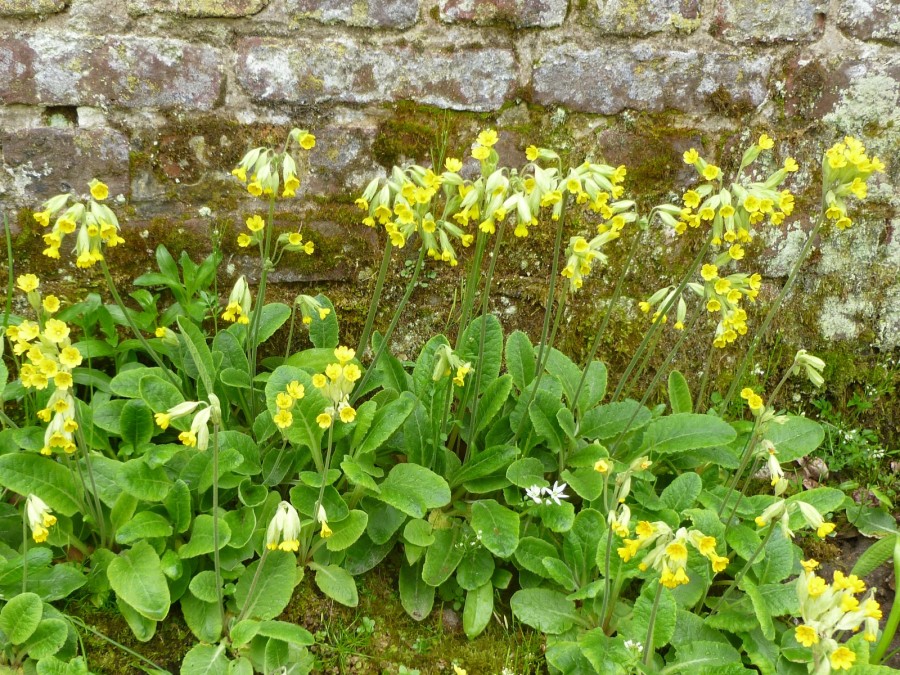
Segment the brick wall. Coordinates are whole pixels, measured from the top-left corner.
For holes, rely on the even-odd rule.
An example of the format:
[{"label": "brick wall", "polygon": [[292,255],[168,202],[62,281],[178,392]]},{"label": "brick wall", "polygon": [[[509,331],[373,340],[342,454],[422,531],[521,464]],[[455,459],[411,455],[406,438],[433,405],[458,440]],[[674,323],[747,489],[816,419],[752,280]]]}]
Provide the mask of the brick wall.
[{"label": "brick wall", "polygon": [[[347,204],[368,179],[392,161],[425,160],[432,135],[445,125],[458,152],[480,127],[491,125],[502,131],[501,151],[510,162],[521,161],[526,144],[539,142],[633,166],[633,190],[663,197],[668,187],[691,179],[677,158],[691,144],[722,158],[763,130],[778,139],[777,157],[793,155],[812,164],[796,185],[809,203],[817,197],[815,160],[826,145],[847,132],[862,135],[890,165],[860,225],[843,237],[827,238],[804,286],[805,300],[823,308],[813,316],[795,316],[797,335],[809,340],[859,340],[887,348],[900,344],[900,187],[900,1],[889,0],[0,0],[0,201],[23,238],[28,234],[27,208],[62,190],[81,190],[96,175],[127,199],[128,237],[148,251],[178,231],[187,248],[206,246],[205,225],[232,226],[255,207],[227,173],[251,143],[278,140],[291,125],[309,127],[318,137],[301,200],[278,206],[281,220],[307,225],[328,257],[279,273],[289,289],[315,282],[345,296],[351,311],[378,255],[372,233],[356,224]],[[768,234],[761,264],[769,280],[778,281],[790,264],[806,225],[801,218],[782,232]],[[530,280],[543,273],[546,254],[539,239],[509,276],[507,306],[526,301]],[[228,257],[233,271],[251,267],[237,250]],[[671,233],[659,232],[656,252],[662,254],[671,243]]]}]

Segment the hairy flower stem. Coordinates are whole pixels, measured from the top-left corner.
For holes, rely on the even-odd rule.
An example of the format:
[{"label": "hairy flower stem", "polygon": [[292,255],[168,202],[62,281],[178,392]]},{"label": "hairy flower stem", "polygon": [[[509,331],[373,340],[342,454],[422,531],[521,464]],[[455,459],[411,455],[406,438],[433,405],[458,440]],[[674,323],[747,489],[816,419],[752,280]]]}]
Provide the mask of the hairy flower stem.
[{"label": "hairy flower stem", "polygon": [[762,324],[748,347],[740,364],[736,370],[729,388],[719,410],[719,415],[724,416],[739,387],[743,377],[760,343],[765,336],[775,316],[788,293],[793,287],[802,265],[805,261],[824,222],[824,207],[792,269],[785,284],[771,306]]},{"label": "hairy flower stem", "polygon": [[360,359],[361,359],[368,345],[375,318],[382,295],[384,284],[390,265],[392,253],[392,245],[390,239],[386,238],[382,259],[366,319],[356,352]]},{"label": "hairy flower stem", "polygon": [[[561,208],[557,228],[552,257],[551,272],[547,296],[548,300],[545,312],[540,342],[538,346],[537,363],[541,365],[544,349],[548,352],[552,345],[547,343],[548,333],[553,302],[555,295],[560,254],[569,193],[563,192]],[[559,175],[563,175],[561,169]],[[541,368],[538,373],[542,372]]]},{"label": "hairy flower stem", "polygon": [[213,498],[213,524],[214,566],[218,609],[223,628],[225,624],[225,620],[219,547],[219,488],[218,484],[219,478],[219,423],[213,423],[213,450],[212,454],[213,472],[212,494]]},{"label": "hairy flower stem", "polygon": [[148,354],[156,364],[163,372],[169,381],[182,391],[181,383],[179,382],[164,364],[160,356],[153,348],[142,334],[124,304],[111,275],[105,259],[100,259],[100,265],[109,290],[116,304],[120,309],[133,333]]},{"label": "hairy flower stem", "polygon": [[[647,349],[649,343],[657,331],[662,330],[662,323],[661,319],[652,324],[651,328],[644,337],[622,376],[612,397],[610,402],[617,402],[634,369]],[[692,262],[690,267],[667,303],[662,306],[659,311],[661,317],[667,313],[676,302],[689,282],[693,277],[706,255],[711,243],[712,233],[710,235]]]},{"label": "hairy flower stem", "polygon": [[328,428],[328,435],[325,459],[321,476],[321,483],[318,497],[313,510],[313,515],[314,523],[318,521],[318,517],[319,509],[323,502],[326,483],[326,476],[329,470],[333,446],[333,433],[334,423]]},{"label": "hairy flower stem", "polygon": [[657,585],[649,621],[647,635],[644,644],[643,664],[648,667],[655,651],[653,644],[653,640],[654,636],[656,615],[657,615],[663,587],[661,583],[657,580]]},{"label": "hairy flower stem", "polygon": [[364,388],[373,373],[381,356],[388,347],[390,340],[415,287],[420,272],[423,266],[425,251],[424,247],[421,247],[413,272],[404,294],[397,307],[390,323],[373,357],[372,361],[360,380],[350,401],[352,406],[364,390]]},{"label": "hairy flower stem", "polygon": [[[84,427],[78,413],[77,401],[73,413],[78,426],[76,430],[76,435],[84,457],[85,466],[87,470],[90,483],[90,490],[93,500],[93,515],[97,523],[100,534],[101,545],[107,546],[105,521],[100,500],[92,463],[83,430]],[[84,480],[79,463],[75,462],[76,467],[86,491],[88,487]]]},{"label": "hairy flower stem", "polygon": [[466,328],[469,322],[475,301],[480,274],[482,264],[487,241],[487,234],[479,229],[476,242],[476,249],[472,265],[469,271],[466,283],[466,290],[461,309],[460,321],[455,342],[455,350],[459,350],[462,344],[462,339]]},{"label": "hairy flower stem", "polygon": [[754,552],[734,578],[715,606],[710,613],[710,617],[716,614],[723,605],[735,587],[737,587],[743,577],[752,566],[760,554],[765,548],[775,529],[778,524],[778,520],[773,520],[770,524],[765,536]]},{"label": "hairy flower stem", "polygon": [[285,360],[289,358],[294,334],[297,309],[296,303],[292,303],[291,312],[291,317],[289,327],[289,331],[285,351]]},{"label": "hairy flower stem", "polygon": [[623,270],[618,279],[612,296],[608,303],[607,308],[585,362],[581,377],[575,391],[574,398],[576,404],[586,381],[590,366],[598,351],[613,311],[622,294],[625,279],[630,269],[631,265],[643,236],[639,235],[633,239]]},{"label": "hairy flower stem", "polygon": [[13,294],[14,294],[14,258],[13,254],[11,234],[6,213],[3,218],[7,252],[8,279],[7,284],[7,297],[5,305],[5,312],[3,318],[2,328],[5,330],[8,326],[11,315]]},{"label": "hairy flower stem", "polygon": [[[893,604],[880,639],[876,646],[872,657],[871,662],[875,664],[881,664],[886,660],[885,655],[892,642],[900,624],[900,603],[895,601]],[[896,537],[894,547],[893,558],[895,581],[900,580],[900,537]]]},{"label": "hairy flower stem", "polygon": [[705,364],[694,406],[695,411],[701,411],[706,394],[706,390],[709,382],[713,358],[716,348],[714,344],[711,344],[705,361]]},{"label": "hairy flower stem", "polygon": [[28,558],[27,559],[28,547],[27,509],[22,509],[22,523],[23,543],[22,564],[23,562],[22,575],[22,592],[24,595],[27,591]]},{"label": "hairy flower stem", "polygon": [[610,574],[611,568],[611,559],[613,536],[613,532],[612,528],[608,527],[607,532],[604,568],[604,593],[601,614],[602,627],[604,632],[607,630],[609,617],[607,615],[611,608],[610,588],[611,584]]},{"label": "hairy flower stem", "polygon": [[[760,429],[759,424],[760,415],[756,419],[751,433],[743,449],[740,463],[737,471],[730,482],[727,494],[719,509],[718,514],[720,519],[728,501],[738,485],[749,462],[756,445],[759,441],[762,430]],[[773,405],[783,386],[786,382],[792,370],[789,368],[782,377],[770,396],[769,402],[770,406]],[[738,504],[740,500],[738,499],[734,506],[731,516],[733,516]]]},{"label": "hairy flower stem", "polygon": [[265,543],[265,536],[264,538],[262,552],[258,565],[253,577],[246,597],[246,601],[244,606],[239,613],[234,623],[236,625],[245,618],[248,608],[252,606],[251,601],[255,593],[262,570],[269,553],[269,549]]},{"label": "hairy flower stem", "polygon": [[[465,457],[468,458],[473,444],[477,420],[480,388],[483,372],[482,363],[486,338],[488,308],[491,286],[505,227],[505,219],[499,224],[484,285],[481,301],[481,320],[478,355],[475,365],[474,384],[471,388],[473,394],[472,411],[469,429],[469,440]],[[465,400],[460,407],[459,417],[461,421],[465,406]]]},{"label": "hairy flower stem", "polygon": [[696,324],[703,315],[702,309],[696,313],[687,327],[681,333],[680,337],[658,369],[653,379],[652,379],[634,412],[623,429],[618,435],[609,450],[610,457],[614,457],[615,453],[625,436],[630,431],[631,426],[638,414],[652,394],[661,379],[668,369],[688,335],[691,334]]},{"label": "hairy flower stem", "polygon": [[253,388],[257,370],[257,362],[258,336],[260,325],[261,315],[265,300],[267,280],[269,269],[269,260],[274,222],[275,197],[274,193],[269,202],[264,244],[261,254],[261,270],[260,279],[248,333],[248,351],[249,371],[251,387],[250,394],[250,405],[251,419],[255,420],[257,411],[256,406],[256,393]]}]

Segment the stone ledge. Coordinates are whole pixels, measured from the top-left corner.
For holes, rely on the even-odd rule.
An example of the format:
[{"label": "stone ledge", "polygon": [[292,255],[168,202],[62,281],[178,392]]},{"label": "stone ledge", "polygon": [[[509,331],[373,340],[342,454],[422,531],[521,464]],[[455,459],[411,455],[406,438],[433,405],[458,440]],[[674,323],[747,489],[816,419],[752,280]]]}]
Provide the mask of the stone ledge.
[{"label": "stone ledge", "polygon": [[419,0],[364,0],[360,2],[352,2],[348,0],[292,0],[288,5],[288,9],[295,18],[309,18],[327,24],[337,23],[351,26],[366,27],[406,28],[415,24],[419,17]]},{"label": "stone ledge", "polygon": [[19,17],[44,15],[57,13],[65,10],[69,0],[0,0],[0,17]]},{"label": "stone ledge", "polygon": [[218,49],[177,40],[121,36],[97,38],[79,34],[42,31],[30,34],[0,35],[0,104],[99,106],[134,108],[180,108],[205,110],[214,107],[219,99],[222,86],[221,53]]},{"label": "stone ledge", "polygon": [[590,24],[606,34],[629,36],[643,36],[655,33],[676,31],[691,32],[699,26],[700,10],[700,0],[592,0],[588,15]]},{"label": "stone ledge", "polygon": [[738,44],[753,43],[808,42],[816,40],[822,35],[829,3],[824,0],[724,0],[718,7],[713,32],[728,42]]},{"label": "stone ledge", "polygon": [[141,15],[153,13],[171,14],[194,18],[220,17],[231,18],[248,16],[258,13],[268,5],[269,0],[128,0],[128,12],[133,15]]},{"label": "stone ledge", "polygon": [[567,0],[439,0],[439,16],[442,21],[449,23],[474,23],[480,25],[508,22],[519,28],[532,27],[548,28],[561,25],[566,17],[568,6]]}]

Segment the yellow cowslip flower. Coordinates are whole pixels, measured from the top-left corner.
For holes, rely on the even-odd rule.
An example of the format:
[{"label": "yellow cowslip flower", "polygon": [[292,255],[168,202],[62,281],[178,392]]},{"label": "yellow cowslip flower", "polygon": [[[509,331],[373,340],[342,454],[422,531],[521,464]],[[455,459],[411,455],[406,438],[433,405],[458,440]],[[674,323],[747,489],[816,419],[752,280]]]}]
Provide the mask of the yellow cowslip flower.
[{"label": "yellow cowslip flower", "polygon": [[733,260],[738,261],[744,258],[745,252],[743,248],[740,244],[734,244],[729,248],[728,253],[729,257]]},{"label": "yellow cowslip flower", "polygon": [[457,173],[461,170],[463,165],[461,160],[454,158],[446,158],[444,166],[446,170],[452,173]]},{"label": "yellow cowslip flower", "polygon": [[53,515],[49,506],[34,494],[27,496],[25,510],[29,526],[32,531],[33,540],[37,543],[42,543],[47,540],[49,533],[48,529],[57,523],[57,518]]},{"label": "yellow cowslip flower", "polygon": [[719,167],[715,165],[709,164],[703,169],[702,174],[705,179],[709,181],[712,181],[716,179],[721,175],[721,171]]},{"label": "yellow cowslip flower", "polygon": [[715,298],[711,298],[707,303],[706,307],[708,312],[712,313],[721,310],[721,304],[719,300]]},{"label": "yellow cowslip flower", "polygon": [[710,281],[718,277],[718,267],[713,264],[704,264],[701,269],[701,275],[704,280]]},{"label": "yellow cowslip flower", "polygon": [[247,189],[249,193],[253,196],[257,197],[263,194],[263,190],[262,185],[257,181],[254,180],[248,184]]},{"label": "yellow cowslip flower", "polygon": [[51,214],[51,212],[47,210],[43,210],[45,211],[35,212],[33,215],[34,220],[43,227],[48,227]]},{"label": "yellow cowslip flower", "polygon": [[321,522],[320,538],[328,538],[332,536],[333,532],[326,521]]},{"label": "yellow cowslip flower", "polygon": [[530,161],[535,161],[539,157],[540,151],[538,147],[534,145],[531,145],[526,148],[526,158]]},{"label": "yellow cowslip flower", "polygon": [[760,137],[757,143],[758,147],[763,150],[768,150],[774,148],[774,140],[765,133],[760,136]]},{"label": "yellow cowslip flower", "polygon": [[733,206],[728,203],[720,208],[719,213],[722,218],[728,219],[733,217],[735,213],[735,210]]},{"label": "yellow cowslip flower", "polygon": [[284,182],[284,187],[282,195],[284,197],[294,197],[296,192],[300,185],[299,179],[293,174],[288,174]]},{"label": "yellow cowslip flower", "polygon": [[498,135],[496,131],[491,129],[487,129],[480,132],[475,141],[482,146],[491,147],[497,143],[498,139]]},{"label": "yellow cowslip flower", "polygon": [[342,366],[352,361],[355,357],[355,350],[345,346],[339,346],[334,351],[334,355]]},{"label": "yellow cowslip flower", "polygon": [[816,629],[808,625],[802,624],[795,629],[795,637],[799,643],[806,647],[811,647],[819,642],[819,637]]},{"label": "yellow cowslip flower", "polygon": [[231,174],[238,178],[242,182],[246,182],[247,178],[246,169],[243,167],[237,167],[231,171]]},{"label": "yellow cowslip flower", "polygon": [[352,406],[346,405],[339,408],[339,416],[342,422],[349,424],[355,420],[356,415],[356,411]]},{"label": "yellow cowslip flower", "polygon": [[247,227],[250,231],[255,233],[261,231],[265,226],[265,221],[261,216],[257,214],[250,217],[246,220]]},{"label": "yellow cowslip flower", "polygon": [[717,573],[724,571],[727,567],[730,561],[730,559],[726,556],[720,556],[716,554],[710,557],[711,562],[713,571]]},{"label": "yellow cowslip flower", "polygon": [[293,380],[288,384],[286,388],[286,392],[292,399],[297,400],[302,399],[305,395],[305,387],[297,381]]},{"label": "yellow cowslip flower", "polygon": [[603,459],[601,459],[594,463],[594,470],[602,474],[605,474],[609,472],[611,468],[609,462]]},{"label": "yellow cowslip flower", "polygon": [[33,274],[24,274],[17,277],[16,282],[16,286],[25,293],[29,293],[36,290],[39,286],[40,282],[38,277]]},{"label": "yellow cowslip flower", "polygon": [[109,194],[108,187],[106,184],[96,179],[94,179],[89,183],[91,196],[96,200],[101,201],[107,199]]},{"label": "yellow cowslip flower", "polygon": [[319,427],[323,429],[327,429],[331,426],[332,422],[332,416],[325,412],[318,414],[316,420]]},{"label": "yellow cowslip flower", "polygon": [[288,552],[295,552],[299,550],[299,537],[301,530],[301,524],[298,512],[289,502],[281,501],[278,506],[275,513],[268,526],[266,533],[266,545],[269,550],[280,550]]},{"label": "yellow cowslip flower", "polygon": [[683,194],[682,200],[686,207],[693,209],[697,208],[699,206],[701,199],[700,194],[693,190],[689,190]]},{"label": "yellow cowslip flower", "polygon": [[288,235],[288,244],[292,246],[300,246],[302,243],[302,234],[298,232],[293,232]]},{"label": "yellow cowslip flower", "polygon": [[819,567],[820,563],[814,559],[810,559],[801,561],[801,565],[806,571],[810,573]]},{"label": "yellow cowslip flower", "polygon": [[699,154],[697,150],[692,148],[683,154],[683,159],[686,164],[696,164],[699,160]]},{"label": "yellow cowslip flower", "polygon": [[285,391],[283,392],[279,392],[276,396],[276,404],[277,408],[283,410],[292,408],[294,404],[294,398]]},{"label": "yellow cowslip flower", "polygon": [[60,307],[60,301],[56,296],[51,294],[47,296],[43,299],[42,304],[44,310],[50,314],[52,314],[58,311]]},{"label": "yellow cowslip flower", "polygon": [[302,149],[307,150],[311,150],[316,144],[316,139],[314,135],[308,132],[306,132],[298,138],[298,143]]},{"label": "yellow cowslip flower", "polygon": [[337,381],[343,374],[343,370],[340,364],[334,363],[327,365],[325,371],[325,375],[333,382]]},{"label": "yellow cowslip flower", "polygon": [[254,240],[251,236],[247,234],[242,232],[237,236],[237,242],[240,247],[249,247]]},{"label": "yellow cowslip flower", "polygon": [[465,376],[471,372],[471,365],[468,363],[464,363],[457,368],[456,374],[453,379],[454,384],[459,387],[463,387],[465,384]]},{"label": "yellow cowslip flower", "polygon": [[849,670],[853,665],[856,659],[856,654],[845,646],[840,646],[833,652],[831,654],[829,658],[831,666],[835,670]]},{"label": "yellow cowslip flower", "polygon": [[834,523],[826,522],[816,528],[817,536],[821,538],[825,538],[829,534],[834,531],[835,527]]},{"label": "yellow cowslip flower", "polygon": [[483,161],[487,159],[490,155],[490,148],[482,145],[477,145],[472,149],[471,156],[474,158]]},{"label": "yellow cowslip flower", "polygon": [[813,598],[817,598],[824,594],[827,589],[828,591],[828,585],[822,577],[812,574],[807,584],[807,591],[809,596]]},{"label": "yellow cowslip flower", "polygon": [[83,357],[77,348],[73,346],[67,346],[60,351],[59,360],[62,365],[68,368],[74,368],[78,366],[82,363]]},{"label": "yellow cowslip flower", "polygon": [[293,416],[289,409],[281,409],[273,416],[273,420],[277,427],[282,429],[290,427],[293,422]]},{"label": "yellow cowslip flower", "polygon": [[68,326],[63,322],[56,319],[50,319],[45,323],[44,337],[54,343],[59,344],[68,338],[70,331]]},{"label": "yellow cowslip flower", "polygon": [[799,170],[799,167],[796,161],[793,158],[789,157],[784,161],[784,170],[789,173],[795,172]]}]

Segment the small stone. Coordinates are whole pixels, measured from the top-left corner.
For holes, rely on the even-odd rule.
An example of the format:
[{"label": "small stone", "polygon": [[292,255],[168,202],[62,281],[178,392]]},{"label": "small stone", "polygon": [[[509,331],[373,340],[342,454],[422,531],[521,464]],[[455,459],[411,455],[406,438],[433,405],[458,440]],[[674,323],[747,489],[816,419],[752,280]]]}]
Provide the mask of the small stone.
[{"label": "small stone", "polygon": [[419,0],[364,0],[360,2],[350,2],[346,0],[293,0],[289,4],[289,11],[293,11],[296,18],[311,18],[324,23],[338,23],[354,26],[369,27],[406,28],[415,24],[419,16]]},{"label": "small stone", "polygon": [[0,37],[0,103],[8,104],[90,106],[102,105],[131,108],[163,108],[210,109],[219,101],[223,81],[221,52],[213,48],[172,39],[125,37],[89,37],[84,35],[54,31],[42,31],[34,33]]},{"label": "small stone", "polygon": [[439,0],[439,15],[441,20],[448,23],[475,23],[481,25],[502,22],[510,23],[517,27],[552,27],[561,25],[566,16],[568,5],[567,0]]},{"label": "small stone", "polygon": [[15,170],[26,169],[32,181],[26,191],[36,202],[64,192],[87,193],[89,181],[96,178],[108,184],[111,197],[120,194],[129,195],[129,140],[120,132],[110,129],[78,129],[34,128],[3,134],[0,138],[5,164]]},{"label": "small stone", "polygon": [[896,0],[840,0],[837,15],[837,23],[845,32],[857,38],[865,40],[879,40],[896,43],[900,43],[900,8]]},{"label": "small stone", "polygon": [[42,15],[57,13],[63,11],[68,4],[68,0],[0,0],[0,17],[16,17]]},{"label": "small stone", "polygon": [[128,12],[134,15],[141,15],[153,13],[171,14],[195,18],[200,17],[224,17],[228,18],[248,16],[258,13],[268,5],[269,0],[128,0]]},{"label": "small stone", "polygon": [[239,44],[236,72],[238,82],[255,100],[306,105],[325,102],[376,103],[406,100],[452,109],[483,111],[498,109],[512,94],[516,86],[517,68],[512,50],[501,48],[474,48],[457,50],[386,45],[376,46],[346,37],[312,41],[296,39],[288,41],[258,38],[243,39]]},{"label": "small stone", "polygon": [[444,631],[448,633],[456,633],[460,631],[462,627],[462,623],[458,613],[451,608],[446,607],[441,610],[441,620]]},{"label": "small stone", "polygon": [[717,109],[757,107],[768,99],[767,82],[772,63],[771,57],[764,55],[749,57],[727,53],[657,49],[647,46],[583,49],[573,45],[563,45],[547,51],[535,69],[533,77],[534,101],[544,105],[563,105],[571,110],[612,115],[629,109],[659,112],[670,108],[688,112],[708,112],[710,108]]},{"label": "small stone", "polygon": [[727,41],[734,43],[771,43],[788,41],[805,42],[816,40],[823,33],[828,3],[822,0],[726,0],[719,5],[713,31]]},{"label": "small stone", "polygon": [[686,32],[691,32],[699,26],[700,11],[699,0],[594,0],[590,14],[591,22],[605,33],[620,35],[646,35],[659,32],[680,30]]}]

